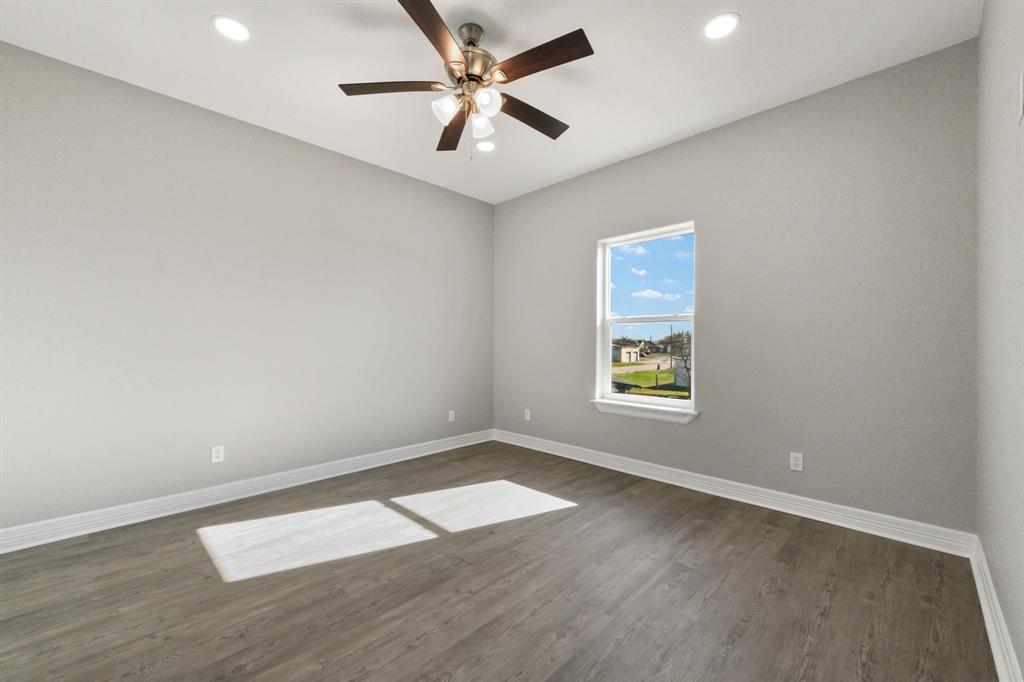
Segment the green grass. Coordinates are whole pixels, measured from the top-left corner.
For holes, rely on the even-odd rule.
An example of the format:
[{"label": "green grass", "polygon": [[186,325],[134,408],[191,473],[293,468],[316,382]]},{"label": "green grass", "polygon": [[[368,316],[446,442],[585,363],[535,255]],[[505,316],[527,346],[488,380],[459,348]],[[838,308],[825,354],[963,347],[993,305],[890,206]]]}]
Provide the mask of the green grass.
[{"label": "green grass", "polygon": [[[645,370],[632,372],[616,374],[614,378],[645,387],[653,387],[657,384],[661,385],[672,384],[674,380],[674,372],[671,370],[663,370],[659,371],[651,370]],[[655,378],[657,374],[657,382]]]},{"label": "green grass", "polygon": [[650,370],[625,373],[621,374],[615,374],[613,378],[641,386],[641,389],[633,389],[627,392],[631,395],[649,395],[685,399],[690,398],[688,389],[674,385],[674,371],[658,371]]},{"label": "green grass", "polygon": [[612,365],[614,367],[620,367],[637,366],[645,363],[633,362],[613,362]]}]

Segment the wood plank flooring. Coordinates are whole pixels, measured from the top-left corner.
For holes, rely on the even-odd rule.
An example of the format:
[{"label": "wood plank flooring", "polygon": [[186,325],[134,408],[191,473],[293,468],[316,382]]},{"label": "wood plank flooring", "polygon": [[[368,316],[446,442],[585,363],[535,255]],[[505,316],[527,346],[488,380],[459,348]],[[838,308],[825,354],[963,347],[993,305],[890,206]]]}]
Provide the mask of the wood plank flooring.
[{"label": "wood plank flooring", "polygon": [[[0,680],[18,680],[385,680],[606,680],[610,681],[759,680],[995,680],[995,673],[968,560],[503,444],[491,442],[244,500],[0,556]],[[390,498],[503,479],[572,502],[577,506],[452,533],[424,521],[438,538],[230,583],[223,582],[197,535],[197,528],[371,500],[401,511]]]}]

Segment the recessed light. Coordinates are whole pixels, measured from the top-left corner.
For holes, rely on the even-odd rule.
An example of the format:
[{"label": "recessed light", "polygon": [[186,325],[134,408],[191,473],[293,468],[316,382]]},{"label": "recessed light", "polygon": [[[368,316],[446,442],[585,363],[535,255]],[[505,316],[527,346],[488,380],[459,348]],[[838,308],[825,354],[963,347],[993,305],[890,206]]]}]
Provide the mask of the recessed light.
[{"label": "recessed light", "polygon": [[737,27],[740,21],[740,15],[733,12],[729,12],[715,16],[707,22],[704,28],[704,34],[709,39],[715,40],[723,38],[731,34]]},{"label": "recessed light", "polygon": [[491,141],[487,140],[483,140],[476,143],[476,147],[479,151],[488,152],[495,150],[495,144]]},{"label": "recessed light", "polygon": [[249,40],[250,35],[250,31],[244,24],[237,20],[226,16],[213,16],[212,21],[215,28],[224,36],[232,40],[241,42]]}]

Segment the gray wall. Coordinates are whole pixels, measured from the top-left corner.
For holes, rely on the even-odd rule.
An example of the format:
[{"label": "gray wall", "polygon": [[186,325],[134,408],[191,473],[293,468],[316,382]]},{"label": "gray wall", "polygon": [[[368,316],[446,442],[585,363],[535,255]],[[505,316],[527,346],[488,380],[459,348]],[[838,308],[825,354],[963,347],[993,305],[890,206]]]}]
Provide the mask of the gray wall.
[{"label": "gray wall", "polygon": [[979,46],[978,176],[978,530],[1019,660],[1024,663],[1024,459],[1024,131],[1017,121],[1019,110],[1019,80],[1024,69],[1024,2],[988,1],[985,7]]},{"label": "gray wall", "polygon": [[[490,205],[8,45],[2,45],[2,171],[3,373],[0,475],[0,527],[24,523],[491,427],[491,338],[493,209]],[[212,466],[209,447],[226,445],[226,462]],[[449,407],[459,410],[456,424],[446,422]]]},{"label": "gray wall", "polygon": [[[971,41],[499,205],[495,214],[495,421],[497,427],[798,494],[961,529],[973,528],[975,485],[975,104],[976,44]],[[596,240],[691,219],[697,222],[696,368],[699,417],[687,426],[598,413],[592,406]],[[788,472],[788,452],[805,453],[805,473]],[[522,421],[522,408],[532,408],[532,422]]]}]

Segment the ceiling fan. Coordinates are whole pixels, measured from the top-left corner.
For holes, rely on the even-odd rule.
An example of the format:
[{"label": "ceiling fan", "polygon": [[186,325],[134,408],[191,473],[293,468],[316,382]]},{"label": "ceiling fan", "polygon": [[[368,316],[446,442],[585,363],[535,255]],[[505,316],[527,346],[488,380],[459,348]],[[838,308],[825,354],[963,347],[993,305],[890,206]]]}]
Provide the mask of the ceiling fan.
[{"label": "ceiling fan", "polygon": [[463,24],[458,31],[464,45],[460,48],[430,0],[397,0],[430,41],[443,59],[450,85],[435,81],[405,81],[339,84],[340,89],[348,96],[417,91],[455,91],[431,103],[434,114],[444,127],[436,151],[452,151],[457,149],[463,131],[468,119],[474,138],[481,139],[495,132],[490,119],[501,111],[555,140],[570,126],[510,95],[498,92],[493,86],[511,82],[540,71],[588,56],[594,52],[583,30],[579,29],[500,62],[490,53],[479,46],[484,32],[482,27],[474,23]]}]

